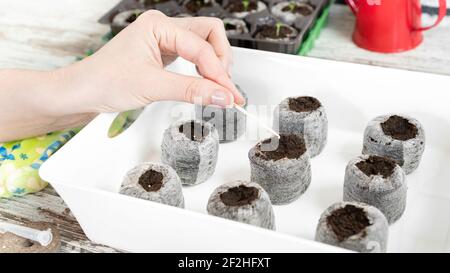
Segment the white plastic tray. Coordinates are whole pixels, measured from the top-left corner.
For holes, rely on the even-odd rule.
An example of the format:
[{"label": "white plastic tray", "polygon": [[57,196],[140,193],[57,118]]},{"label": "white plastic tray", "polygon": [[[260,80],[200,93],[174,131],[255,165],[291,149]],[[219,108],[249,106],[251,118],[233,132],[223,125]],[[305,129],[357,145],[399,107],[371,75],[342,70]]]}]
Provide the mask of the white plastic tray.
[{"label": "white plastic tray", "polygon": [[[170,116],[182,108],[192,109],[191,105],[165,102],[151,104],[130,128],[112,140],[107,137],[107,131],[114,115],[100,115],[43,165],[40,171],[42,178],[50,182],[69,206],[88,237],[93,241],[130,251],[342,251],[344,250],[313,242],[316,225],[320,215],[329,205],[342,199],[343,180],[346,163],[361,152],[363,131],[368,121],[377,115],[389,113],[404,113],[419,119],[425,127],[427,140],[425,152],[419,169],[407,178],[409,188],[406,212],[398,222],[391,226],[388,250],[394,252],[405,251],[450,252],[450,121],[449,96],[450,77],[337,62],[235,48],[234,80],[248,93],[250,105],[275,105],[285,97],[293,95],[313,95],[322,101],[328,113],[330,130],[328,143],[322,154],[312,160],[312,184],[300,199],[287,206],[275,206],[277,232],[206,215],[206,205],[210,194],[219,184],[238,179],[249,180],[250,172],[247,151],[258,141],[241,139],[235,142],[220,145],[219,158],[215,174],[205,184],[183,188],[186,204],[184,210],[117,194],[125,173],[137,163],[148,160],[159,161],[162,131],[176,120]],[[194,66],[180,59],[169,68],[180,73],[195,74]],[[268,107],[267,118],[271,116],[271,107]]]}]

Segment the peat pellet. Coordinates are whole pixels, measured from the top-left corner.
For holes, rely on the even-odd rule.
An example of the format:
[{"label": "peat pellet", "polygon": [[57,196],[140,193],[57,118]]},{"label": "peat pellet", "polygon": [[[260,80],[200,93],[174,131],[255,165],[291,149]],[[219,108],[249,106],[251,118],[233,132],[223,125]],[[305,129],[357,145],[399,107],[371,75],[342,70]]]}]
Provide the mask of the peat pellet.
[{"label": "peat pellet", "polygon": [[251,0],[249,1],[231,1],[225,6],[225,10],[232,14],[234,17],[242,19],[250,14],[260,12],[267,9],[267,7],[265,3],[261,1]]},{"label": "peat pellet", "polygon": [[43,222],[31,222],[23,225],[23,226],[43,231],[50,229],[52,233],[52,240],[49,245],[43,246],[38,242],[34,241],[21,237],[9,232],[4,233],[0,233],[0,253],[56,253],[60,251],[61,241],[59,232],[54,226],[49,223]]},{"label": "peat pellet", "polygon": [[139,3],[145,6],[145,7],[152,8],[156,5],[158,4],[165,3],[171,0],[139,0]]},{"label": "peat pellet", "polygon": [[278,22],[274,24],[266,24],[257,26],[257,31],[255,35],[255,39],[261,39],[269,41],[289,41],[296,38],[298,34],[298,30],[291,26],[282,22]]},{"label": "peat pellet", "polygon": [[389,157],[395,160],[402,167],[406,174],[410,174],[418,167],[425,148],[425,134],[422,126],[416,119],[407,116],[393,115],[384,115],[376,118],[369,122],[365,130],[363,144],[363,154],[371,154]]},{"label": "peat pellet", "polygon": [[220,18],[224,18],[228,15],[226,11],[218,5],[214,5],[211,7],[206,7],[201,9],[197,14],[198,16],[213,17]]},{"label": "peat pellet", "polygon": [[227,35],[230,36],[244,34],[249,32],[248,28],[246,24],[242,19],[230,18],[224,18],[223,21],[225,30]]},{"label": "peat pellet", "polygon": [[[246,128],[246,115],[239,111],[234,107],[225,108],[217,106],[211,105],[204,106],[200,105],[196,105],[196,119],[201,120],[210,123],[217,129],[219,136],[219,142],[224,143],[234,141],[244,133]],[[245,104],[241,107],[246,108],[247,106],[247,95],[237,85],[237,87],[245,99]]]},{"label": "peat pellet", "polygon": [[407,189],[405,178],[405,174],[401,167],[393,160],[389,158],[372,155],[362,155],[350,161],[346,168],[344,187],[344,201],[349,201],[362,202],[373,206],[379,209],[386,217],[389,223],[393,223],[401,217],[406,207]]},{"label": "peat pellet", "polygon": [[298,18],[309,16],[314,12],[314,8],[310,4],[296,1],[283,1],[272,6],[271,10],[273,15],[277,17],[287,24],[292,24]]},{"label": "peat pellet", "polygon": [[261,186],[256,183],[244,181],[237,181],[233,182],[227,183],[216,188],[210,197],[207,206],[208,214],[220,217],[269,229],[275,230],[275,218],[271,202],[269,196]]},{"label": "peat pellet", "polygon": [[187,9],[188,13],[195,14],[204,8],[211,7],[215,4],[214,3],[212,0],[186,0],[183,2],[183,6]]},{"label": "peat pellet", "polygon": [[115,35],[132,23],[143,13],[146,11],[142,9],[134,9],[132,10],[127,10],[119,13],[115,16],[114,17],[111,24],[111,30],[114,35]]},{"label": "peat pellet", "polygon": [[163,163],[167,164],[173,168],[177,173],[181,180],[182,184],[187,185],[195,185],[204,182],[214,173],[218,155],[219,143],[219,136],[217,131],[212,124],[200,121],[191,120],[176,123],[165,130],[161,147],[162,151],[161,159]]},{"label": "peat pellet", "polygon": [[328,129],[328,119],[324,108],[320,101],[313,97],[307,96],[302,96],[300,97],[289,97],[282,101],[277,107],[274,112],[274,129],[283,134],[296,134],[304,137],[309,154],[311,159],[321,153],[325,146],[327,141]]},{"label": "peat pellet", "polygon": [[248,156],[250,161],[251,171],[251,181],[259,184],[266,190],[270,197],[272,204],[277,205],[281,205],[290,203],[297,199],[306,191],[310,184],[311,180],[311,172],[310,159],[303,138],[298,135],[287,135],[281,134],[281,138],[273,137],[260,142],[249,151]]},{"label": "peat pellet", "polygon": [[140,164],[129,171],[125,177],[120,190],[120,193],[126,195],[142,199],[160,203],[177,207],[184,208],[184,199],[182,191],[182,185],[179,177],[173,168],[165,164],[146,162]]},{"label": "peat pellet", "polygon": [[321,216],[316,231],[315,240],[327,244],[363,253],[381,253],[386,252],[388,236],[388,230],[389,226],[387,220],[381,211],[374,207],[363,203],[353,202],[342,202],[331,205]]}]

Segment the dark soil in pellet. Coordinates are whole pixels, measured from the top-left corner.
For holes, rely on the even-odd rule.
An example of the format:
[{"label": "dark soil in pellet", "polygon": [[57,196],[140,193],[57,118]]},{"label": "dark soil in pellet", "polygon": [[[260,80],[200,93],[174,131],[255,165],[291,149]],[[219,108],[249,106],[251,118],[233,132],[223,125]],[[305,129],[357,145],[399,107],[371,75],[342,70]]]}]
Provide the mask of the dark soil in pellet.
[{"label": "dark soil in pellet", "polygon": [[156,4],[164,3],[170,1],[168,0],[145,0],[144,3],[145,6],[152,6]]},{"label": "dark soil in pellet", "polygon": [[382,129],[385,134],[392,137],[393,139],[405,141],[416,137],[418,133],[417,127],[406,119],[400,116],[394,115],[387,120],[381,124]]},{"label": "dark soil in pellet", "polygon": [[303,5],[299,5],[294,4],[287,6],[286,6],[281,10],[284,12],[290,12],[294,14],[299,14],[305,16],[312,14],[312,8]]},{"label": "dark soil in pellet", "polygon": [[193,141],[197,141],[200,142],[209,134],[209,130],[201,124],[193,121],[182,124],[179,128],[179,132],[184,134],[187,138]]},{"label": "dark soil in pellet", "polygon": [[231,30],[235,30],[237,29],[236,25],[228,23],[227,23],[223,26],[225,26],[225,29],[226,31]]},{"label": "dark soil in pellet", "polygon": [[396,163],[394,160],[384,157],[372,155],[369,158],[363,161],[357,163],[356,166],[365,174],[370,177],[370,176],[375,175],[381,175],[384,177],[382,178],[387,178],[391,176],[394,172],[395,166],[396,168]]},{"label": "dark soil in pellet", "polygon": [[[327,218],[327,223],[337,237],[338,241],[342,242],[351,236],[358,234],[364,231],[366,227],[371,225],[366,213],[362,209],[352,205],[347,205],[343,208],[341,208],[334,211]],[[363,238],[365,235],[363,233]]]},{"label": "dark soil in pellet", "polygon": [[201,8],[206,7],[211,7],[212,5],[212,1],[200,0],[191,0],[185,4],[186,9],[192,13],[197,13]]},{"label": "dark soil in pellet", "polygon": [[320,107],[321,107],[321,104],[316,98],[307,96],[302,96],[304,97],[290,98],[289,101],[289,109],[296,112],[310,112],[316,110]]},{"label": "dark soil in pellet", "polygon": [[251,203],[259,197],[259,192],[257,188],[253,187],[248,187],[244,185],[241,185],[236,187],[228,189],[227,191],[222,193],[220,196],[221,201],[226,205],[229,206],[242,206],[251,204]]},{"label": "dark soil in pellet", "polygon": [[151,170],[148,170],[140,176],[138,183],[148,192],[154,192],[158,191],[162,187],[163,181],[163,176],[160,172],[153,170],[149,169]]},{"label": "dark soil in pellet", "polygon": [[[264,147],[261,147],[260,143],[260,150],[255,155],[266,160],[272,160],[276,161],[284,158],[293,159],[297,159],[303,155],[306,151],[306,147],[305,142],[303,138],[296,135],[283,135],[282,133],[280,140],[276,137],[271,138],[263,141]],[[269,148],[270,149],[261,150],[265,148]],[[275,145],[278,144],[278,146]]]},{"label": "dark soil in pellet", "polygon": [[290,27],[283,25],[279,27],[275,25],[264,25],[259,28],[259,29],[258,33],[261,38],[282,39],[289,37],[290,37],[293,31]]},{"label": "dark soil in pellet", "polygon": [[126,20],[127,23],[132,23],[138,18],[141,13],[134,13],[130,15]]},{"label": "dark soil in pellet", "polygon": [[232,13],[237,12],[245,12],[257,10],[258,4],[257,6],[257,1],[248,1],[248,5],[243,1],[235,0],[226,6],[226,10]]}]

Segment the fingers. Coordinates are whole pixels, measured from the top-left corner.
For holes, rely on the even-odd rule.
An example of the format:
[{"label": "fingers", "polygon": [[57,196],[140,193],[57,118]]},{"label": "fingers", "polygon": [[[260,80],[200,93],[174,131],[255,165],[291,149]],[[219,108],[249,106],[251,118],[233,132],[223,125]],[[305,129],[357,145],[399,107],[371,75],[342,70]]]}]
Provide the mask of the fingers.
[{"label": "fingers", "polygon": [[169,20],[163,20],[153,28],[154,33],[158,40],[159,46],[163,54],[176,54],[197,65],[201,75],[210,80],[213,81],[229,90],[234,95],[234,101],[238,104],[243,104],[245,100],[229,77],[227,71],[226,71],[213,46],[196,34],[173,23]]},{"label": "fingers", "polygon": [[232,52],[231,47],[227,38],[223,23],[220,19],[216,18],[206,17],[191,17],[189,18],[174,18],[175,22],[180,25],[180,26],[193,32],[211,44],[216,53],[216,54],[221,61],[225,68],[229,76],[231,77],[232,56]]},{"label": "fingers", "polygon": [[203,78],[182,75],[166,71],[162,71],[158,78],[160,82],[157,87],[160,92],[160,96],[156,99],[161,100],[170,100],[183,101],[191,103],[207,105],[211,104],[223,107],[232,106],[234,101],[233,94],[227,89],[213,81]]}]

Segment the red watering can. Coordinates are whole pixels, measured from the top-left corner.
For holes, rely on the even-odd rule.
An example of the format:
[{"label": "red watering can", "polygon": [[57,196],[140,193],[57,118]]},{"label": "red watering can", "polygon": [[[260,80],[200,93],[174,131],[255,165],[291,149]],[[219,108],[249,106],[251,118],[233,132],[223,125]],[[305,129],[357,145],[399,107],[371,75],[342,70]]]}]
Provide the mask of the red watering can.
[{"label": "red watering can", "polygon": [[352,11],[356,16],[356,23],[353,38],[354,42],[360,47],[368,50],[386,53],[400,52],[412,49],[416,47],[422,42],[423,38],[422,31],[430,29],[438,25],[446,15],[446,0],[439,0],[439,10],[438,17],[435,23],[431,26],[423,27],[421,21],[422,10],[420,0],[346,0]]}]

